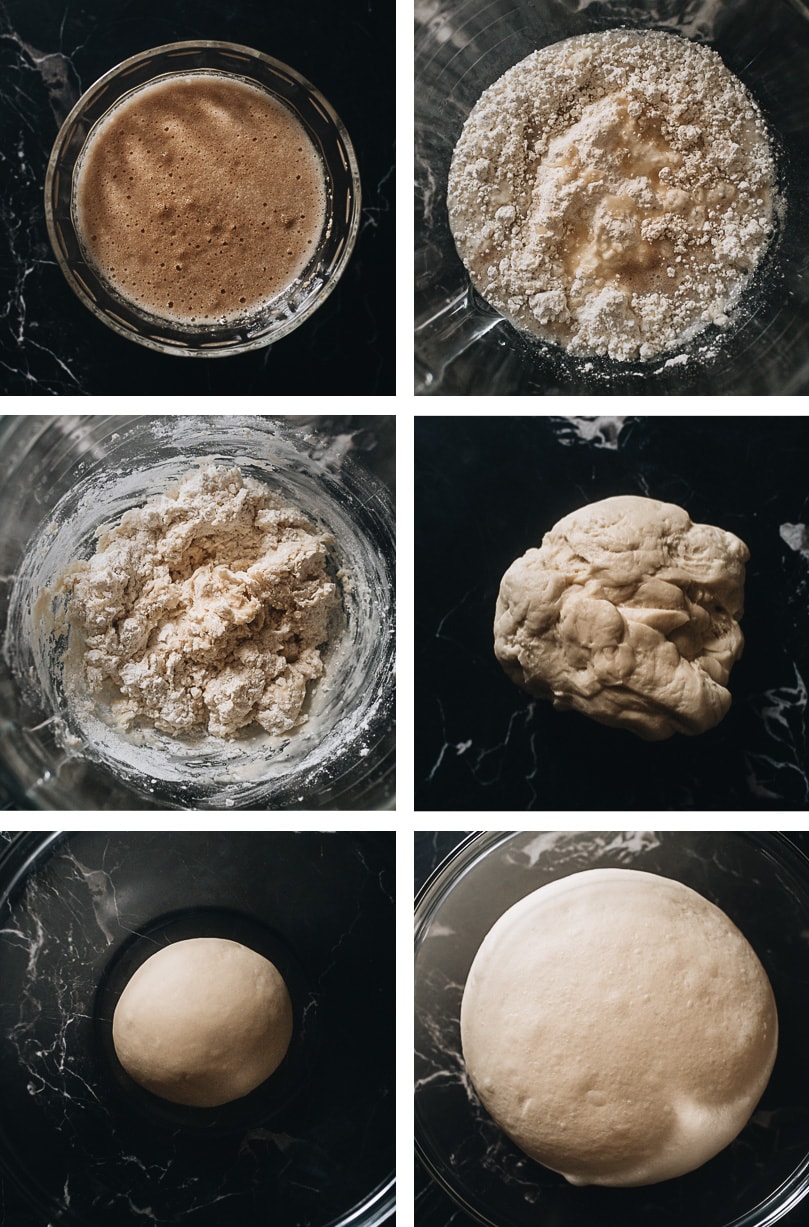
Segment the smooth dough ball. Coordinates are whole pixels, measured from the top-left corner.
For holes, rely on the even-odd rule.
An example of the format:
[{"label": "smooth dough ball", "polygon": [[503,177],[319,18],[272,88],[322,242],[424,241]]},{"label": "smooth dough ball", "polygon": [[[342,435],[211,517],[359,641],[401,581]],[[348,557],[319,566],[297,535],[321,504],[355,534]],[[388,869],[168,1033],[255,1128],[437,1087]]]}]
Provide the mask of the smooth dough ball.
[{"label": "smooth dough ball", "polygon": [[539,549],[530,549],[508,568],[501,582],[494,623],[495,653],[509,676],[532,695],[552,701],[555,708],[577,710],[601,723],[628,729],[646,740],[663,740],[677,731],[694,736],[718,724],[732,701],[727,687],[731,667],[741,655],[744,640],[737,620],[742,614],[747,547],[738,537],[717,527],[693,523],[682,507],[642,497],[620,496],[590,504],[562,519],[546,534]]},{"label": "smooth dough ball", "polygon": [[766,974],[747,940],[722,911],[685,885],[655,874],[607,868],[574,874],[537,890],[509,909],[487,934],[472,964],[462,1000],[461,1029],[464,1059],[474,1088],[496,1123],[525,1153],[577,1185],[638,1186],[673,1178],[700,1166],[732,1141],[748,1121],[767,1084],[776,1055],[778,1026],[775,1002]]},{"label": "smooth dough ball", "polygon": [[131,1078],[150,1092],[172,1102],[195,1107],[215,1107],[247,1095],[274,1072],[286,1054],[293,1032],[292,1004],[285,982],[276,967],[260,954],[236,942],[218,938],[196,938],[173,943],[151,956],[131,977],[120,998],[113,1016],[113,1042],[119,1061]]}]

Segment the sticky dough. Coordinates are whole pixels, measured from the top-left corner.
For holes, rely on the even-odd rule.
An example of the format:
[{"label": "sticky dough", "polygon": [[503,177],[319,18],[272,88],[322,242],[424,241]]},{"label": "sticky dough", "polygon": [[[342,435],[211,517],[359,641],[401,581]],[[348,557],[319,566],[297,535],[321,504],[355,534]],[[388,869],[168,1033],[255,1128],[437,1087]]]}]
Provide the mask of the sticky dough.
[{"label": "sticky dough", "polygon": [[618,496],[588,505],[561,519],[543,539],[541,548],[530,549],[509,567],[501,582],[494,623],[495,653],[511,679],[536,697],[551,700],[556,709],[575,709],[601,723],[627,729],[646,740],[662,740],[677,732],[693,735],[714,727],[728,711],[732,699],[727,688],[731,667],[742,653],[743,637],[737,620],[742,614],[747,547],[738,537],[717,527],[693,523],[682,507],[642,497]]},{"label": "sticky dough", "polygon": [[777,1013],[769,980],[749,943],[723,912],[684,884],[656,875],[632,870],[610,869],[576,873],[535,891],[507,910],[486,936],[472,964],[463,995],[461,1018],[463,1054],[474,1088],[496,1123],[525,1153],[577,1184],[629,1186],[655,1183],[693,1170],[727,1146],[746,1124],[768,1082],[777,1048]]},{"label": "sticky dough", "polygon": [[171,1102],[193,1107],[215,1107],[245,1096],[275,1072],[287,1052],[293,1029],[292,1005],[284,980],[275,965],[253,950],[233,941],[217,938],[195,938],[173,943],[156,952],[135,972],[122,993],[113,1015],[113,1042],[118,1059],[131,1078],[147,1090]]},{"label": "sticky dough", "polygon": [[326,566],[332,539],[240,470],[207,465],[186,475],[175,490],[127,512],[116,526],[101,534],[94,557],[73,567],[61,583],[70,591],[69,619],[83,641],[82,671],[88,691],[108,700],[116,723],[126,728],[138,722],[173,735],[207,733],[227,739],[254,724],[273,734],[285,734],[303,723],[307,686],[324,672],[321,650],[329,639],[341,598]]}]

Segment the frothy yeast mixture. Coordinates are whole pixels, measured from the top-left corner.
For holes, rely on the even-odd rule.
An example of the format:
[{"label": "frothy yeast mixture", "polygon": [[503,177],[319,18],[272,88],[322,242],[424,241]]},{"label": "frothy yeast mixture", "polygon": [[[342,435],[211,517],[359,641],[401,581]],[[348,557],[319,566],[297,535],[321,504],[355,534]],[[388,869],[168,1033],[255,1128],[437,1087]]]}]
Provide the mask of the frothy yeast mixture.
[{"label": "frothy yeast mixture", "polygon": [[237,318],[282,291],[302,272],[315,249],[325,224],[326,196],[321,159],[301,122],[281,103],[261,89],[220,73],[192,73],[161,80],[139,89],[114,108],[90,136],[77,173],[76,219],[86,257],[120,294],[161,317],[192,323]]}]

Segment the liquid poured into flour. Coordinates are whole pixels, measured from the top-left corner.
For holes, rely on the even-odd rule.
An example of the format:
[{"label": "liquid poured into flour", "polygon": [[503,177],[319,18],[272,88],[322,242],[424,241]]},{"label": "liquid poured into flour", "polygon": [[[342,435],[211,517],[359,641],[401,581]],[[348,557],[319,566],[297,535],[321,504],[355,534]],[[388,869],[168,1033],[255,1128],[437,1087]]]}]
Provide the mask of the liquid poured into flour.
[{"label": "liquid poured into flour", "polygon": [[619,29],[575,37],[539,50],[513,67],[483,93],[466,122],[452,159],[448,190],[449,223],[460,255],[481,295],[519,327],[566,348],[571,354],[635,361],[680,348],[711,323],[723,328],[767,249],[775,228],[776,188],[774,156],[764,120],[748,91],[710,48],[667,33]]}]

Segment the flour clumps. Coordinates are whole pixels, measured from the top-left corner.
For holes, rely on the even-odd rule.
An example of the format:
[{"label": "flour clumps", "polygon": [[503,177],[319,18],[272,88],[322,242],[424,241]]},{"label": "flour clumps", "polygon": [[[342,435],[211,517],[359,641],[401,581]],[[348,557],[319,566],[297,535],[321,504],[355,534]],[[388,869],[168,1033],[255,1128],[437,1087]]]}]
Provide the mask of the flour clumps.
[{"label": "flour clumps", "polygon": [[469,1076],[484,1105],[499,1126],[526,1153],[576,1185],[639,1186],[670,1179],[695,1169],[730,1143],[745,1126],[766,1087],[776,1056],[779,1031],[776,1004],[766,972],[746,938],[719,908],[681,882],[648,872],[610,868],[579,872],[545,885],[510,907],[487,934],[475,956],[464,989],[460,1020],[463,1054]]},{"label": "flour clumps", "polygon": [[639,496],[616,496],[586,506],[561,519],[544,537],[540,548],[530,549],[509,567],[501,582],[494,622],[495,654],[510,678],[534,696],[551,700],[555,708],[576,710],[601,723],[629,730],[645,740],[662,740],[678,732],[693,736],[716,726],[730,708],[729,674],[742,652],[741,615],[748,548],[736,535],[714,526],[693,523],[684,508]]},{"label": "flour clumps", "polygon": [[539,50],[514,66],[484,92],[466,121],[452,159],[448,189],[449,222],[460,255],[481,295],[516,325],[577,355],[599,355],[625,361],[644,360],[684,345],[710,323],[723,328],[774,235],[776,206],[775,162],[765,123],[750,94],[711,48],[662,32],[617,29],[574,37]]},{"label": "flour clumps", "polygon": [[88,692],[108,702],[116,722],[125,729],[140,723],[172,735],[203,734],[227,739],[255,725],[274,735],[289,733],[306,720],[303,708],[309,684],[323,674],[323,651],[335,631],[342,599],[328,563],[334,541],[260,483],[234,469],[207,465],[184,476],[175,489],[125,513],[117,525],[101,533],[93,557],[72,567],[61,582],[70,595],[67,614],[72,631],[81,637],[81,672]]}]

